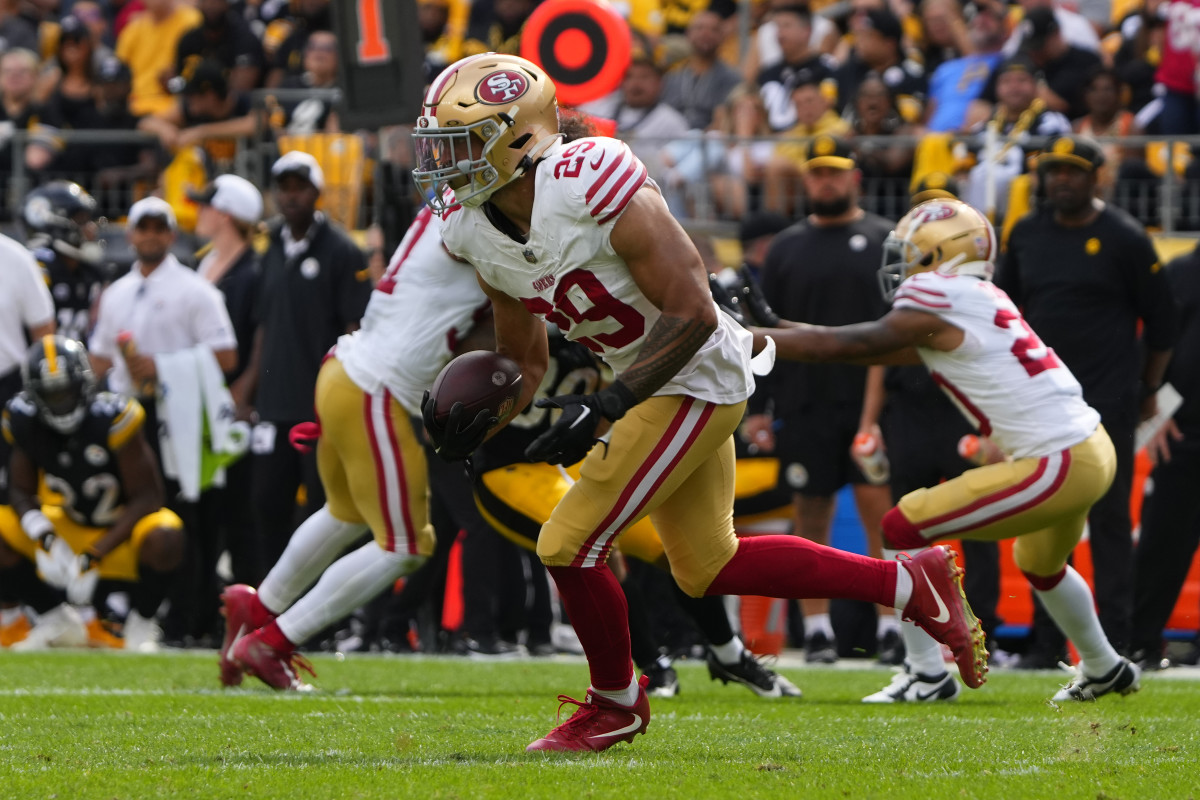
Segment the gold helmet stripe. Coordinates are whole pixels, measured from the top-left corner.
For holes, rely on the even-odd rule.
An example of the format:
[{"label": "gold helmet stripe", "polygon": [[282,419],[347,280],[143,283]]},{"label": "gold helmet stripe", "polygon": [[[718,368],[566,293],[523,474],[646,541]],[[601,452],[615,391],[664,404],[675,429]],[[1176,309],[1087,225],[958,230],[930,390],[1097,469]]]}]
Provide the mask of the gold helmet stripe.
[{"label": "gold helmet stripe", "polygon": [[54,334],[48,334],[43,337],[43,346],[47,364],[48,375],[46,377],[55,375],[58,371],[58,362],[57,351]]}]

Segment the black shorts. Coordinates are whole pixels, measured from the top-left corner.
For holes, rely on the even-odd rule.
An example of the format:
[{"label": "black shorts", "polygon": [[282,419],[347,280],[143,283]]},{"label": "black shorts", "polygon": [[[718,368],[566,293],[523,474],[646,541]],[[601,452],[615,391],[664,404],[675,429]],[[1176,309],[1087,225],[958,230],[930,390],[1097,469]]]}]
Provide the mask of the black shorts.
[{"label": "black shorts", "polygon": [[868,483],[851,457],[850,450],[859,425],[862,410],[856,407],[807,408],[803,414],[783,418],[776,434],[777,454],[780,460],[782,472],[782,482],[801,495],[812,496],[833,496],[843,485]]}]

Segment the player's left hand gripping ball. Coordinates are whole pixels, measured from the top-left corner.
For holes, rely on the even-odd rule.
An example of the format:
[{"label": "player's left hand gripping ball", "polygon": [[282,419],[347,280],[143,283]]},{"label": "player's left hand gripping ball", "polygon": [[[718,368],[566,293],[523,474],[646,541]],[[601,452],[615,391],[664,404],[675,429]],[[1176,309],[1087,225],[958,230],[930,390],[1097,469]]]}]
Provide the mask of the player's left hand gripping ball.
[{"label": "player's left hand gripping ball", "polygon": [[563,412],[555,423],[526,448],[526,456],[533,461],[544,461],[552,464],[569,465],[582,460],[596,443],[595,431],[602,417],[615,422],[638,402],[630,389],[618,380],[600,391],[590,395],[565,395],[539,400],[535,405],[540,408],[560,408]]},{"label": "player's left hand gripping ball", "polygon": [[427,389],[423,395],[421,408],[424,426],[431,439],[436,453],[444,460],[451,463],[467,459],[482,445],[490,428],[498,423],[498,418],[492,415],[488,409],[481,409],[471,420],[466,420],[466,406],[461,402],[454,402],[444,422],[437,421],[435,410],[437,404],[430,401],[430,393]]}]

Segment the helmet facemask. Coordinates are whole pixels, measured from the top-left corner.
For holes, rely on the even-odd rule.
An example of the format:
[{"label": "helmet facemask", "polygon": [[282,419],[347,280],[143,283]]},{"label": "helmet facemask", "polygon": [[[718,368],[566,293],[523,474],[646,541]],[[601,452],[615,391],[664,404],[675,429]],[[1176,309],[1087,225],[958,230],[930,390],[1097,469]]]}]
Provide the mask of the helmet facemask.
[{"label": "helmet facemask", "polygon": [[923,254],[914,242],[899,236],[893,231],[886,238],[882,248],[882,264],[878,272],[878,278],[881,292],[885,300],[890,303],[901,285],[910,275],[920,271],[926,271],[933,262],[933,254]]},{"label": "helmet facemask", "polygon": [[[433,212],[441,214],[457,203],[471,208],[480,206],[502,185],[499,174],[486,157],[502,138],[505,128],[492,119],[486,119],[461,127],[438,127],[436,117],[422,116],[413,135],[417,166],[413,171],[414,180]],[[519,177],[523,170],[516,170],[509,180]]]}]

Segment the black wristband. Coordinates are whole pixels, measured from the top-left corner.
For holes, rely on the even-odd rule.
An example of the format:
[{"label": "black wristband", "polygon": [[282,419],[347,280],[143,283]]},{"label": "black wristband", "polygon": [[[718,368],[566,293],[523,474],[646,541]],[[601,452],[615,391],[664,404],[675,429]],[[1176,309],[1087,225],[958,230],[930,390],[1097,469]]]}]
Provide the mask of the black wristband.
[{"label": "black wristband", "polygon": [[1140,399],[1144,400],[1154,395],[1162,388],[1163,384],[1162,382],[1152,385],[1148,384],[1144,381],[1140,381]]}]

